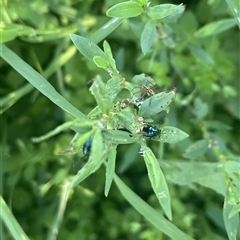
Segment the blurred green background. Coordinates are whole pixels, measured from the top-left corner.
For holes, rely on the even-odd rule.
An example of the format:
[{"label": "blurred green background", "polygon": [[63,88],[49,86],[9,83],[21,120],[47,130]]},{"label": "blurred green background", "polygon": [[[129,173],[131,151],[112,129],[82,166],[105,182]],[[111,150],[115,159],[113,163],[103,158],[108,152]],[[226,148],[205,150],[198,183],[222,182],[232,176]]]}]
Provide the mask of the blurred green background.
[{"label": "blurred green background", "polygon": [[[231,181],[231,177],[219,178],[210,178],[217,170],[210,167],[222,164],[228,160],[239,161],[240,151],[240,84],[239,29],[237,24],[220,33],[198,38],[195,34],[202,26],[220,20],[234,17],[228,2],[232,2],[240,9],[238,1],[209,0],[181,1],[167,1],[167,3],[178,4],[183,3],[186,7],[185,11],[178,21],[169,25],[169,38],[161,40],[161,36],[146,56],[141,53],[140,40],[146,16],[127,19],[113,32],[106,38],[112,49],[119,71],[127,80],[138,74],[145,73],[151,76],[163,91],[177,87],[177,97],[171,105],[171,113],[158,116],[154,121],[160,126],[164,124],[177,127],[189,134],[189,138],[177,144],[165,144],[160,147],[158,143],[148,141],[155,154],[164,160],[163,167],[164,173],[169,185],[172,202],[174,224],[195,239],[208,240],[214,239],[221,240],[228,239],[222,218],[224,194]],[[35,89],[6,62],[1,59],[1,181],[1,194],[26,234],[32,239],[47,239],[58,210],[61,195],[65,179],[76,172],[85,161],[81,152],[74,155],[59,155],[57,153],[66,149],[74,135],[73,131],[66,131],[46,141],[36,144],[32,143],[31,138],[43,135],[72,118]],[[69,33],[75,33],[86,37],[90,36],[111,19],[105,15],[108,8],[121,1],[66,0],[44,1],[43,0],[2,1],[2,19],[7,25],[2,41],[25,61],[45,77],[68,101],[85,114],[89,113],[96,103],[89,91],[89,81],[99,73],[103,79],[108,79],[108,74],[80,54],[73,45],[69,37]],[[102,166],[97,172],[93,174],[71,192],[60,228],[57,239],[170,239],[155,228],[126,201],[113,183],[108,197],[104,197],[105,170]],[[132,190],[157,210],[162,211],[151,188],[146,169],[137,145],[118,146],[116,171]],[[193,155],[186,150],[190,145],[204,139],[209,143],[207,147]],[[3,239],[12,239],[4,226],[2,232]],[[198,108],[207,110],[203,117],[198,115]],[[152,1],[151,5],[166,3],[166,1]],[[203,174],[198,178],[192,178],[199,171]],[[240,193],[239,185],[236,187]]]}]

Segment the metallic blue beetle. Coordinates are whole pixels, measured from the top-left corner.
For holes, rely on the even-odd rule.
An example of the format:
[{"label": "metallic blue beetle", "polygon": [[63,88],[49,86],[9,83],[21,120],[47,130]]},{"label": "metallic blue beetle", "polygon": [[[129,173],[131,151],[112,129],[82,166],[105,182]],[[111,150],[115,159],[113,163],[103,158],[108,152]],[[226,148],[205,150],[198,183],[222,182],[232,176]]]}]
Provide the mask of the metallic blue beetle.
[{"label": "metallic blue beetle", "polygon": [[89,156],[91,148],[93,137],[92,135],[86,142],[83,146],[83,152],[85,156]]},{"label": "metallic blue beetle", "polygon": [[142,132],[143,136],[144,136],[152,138],[158,135],[160,135],[161,132],[162,131],[155,126],[147,125],[143,127]]},{"label": "metallic blue beetle", "polygon": [[[83,146],[83,153],[85,156],[89,156],[90,154],[92,144],[93,136],[90,136],[89,138]],[[132,133],[128,130],[124,128],[120,128],[116,130],[125,131],[131,134]],[[130,137],[133,135],[129,135]]]}]

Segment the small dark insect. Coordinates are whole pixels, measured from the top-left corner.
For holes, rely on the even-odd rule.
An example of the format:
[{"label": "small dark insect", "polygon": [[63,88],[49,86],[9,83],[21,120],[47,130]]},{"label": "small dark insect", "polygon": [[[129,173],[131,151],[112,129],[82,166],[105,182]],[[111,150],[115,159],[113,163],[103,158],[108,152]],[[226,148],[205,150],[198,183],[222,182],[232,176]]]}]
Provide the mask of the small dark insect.
[{"label": "small dark insect", "polygon": [[133,95],[134,96],[138,98],[135,98],[132,102],[132,103],[134,106],[134,108],[138,110],[142,104],[144,100],[145,100],[150,97],[156,94],[154,90],[155,90],[157,86],[155,85],[143,85],[139,88],[137,87],[135,88],[140,90],[134,92]]},{"label": "small dark insect", "polygon": [[150,87],[146,85],[143,85],[141,88],[141,90],[143,97],[145,96],[149,97],[155,95],[155,93],[153,89],[157,86],[152,86]]},{"label": "small dark insect", "polygon": [[141,132],[143,136],[152,138],[156,136],[160,135],[161,132],[162,131],[155,126],[152,126],[147,124],[147,125],[143,127],[142,132]]},{"label": "small dark insect", "polygon": [[93,137],[92,135],[86,142],[83,146],[83,153],[85,156],[89,156],[91,148]]},{"label": "small dark insect", "polygon": [[142,101],[154,95],[155,95],[155,91],[153,90],[155,90],[157,86],[155,85],[143,85],[139,88],[137,87],[134,89],[140,89],[136,91],[134,91],[133,95],[135,95],[139,93],[140,93],[140,97],[136,100],[138,101]]}]

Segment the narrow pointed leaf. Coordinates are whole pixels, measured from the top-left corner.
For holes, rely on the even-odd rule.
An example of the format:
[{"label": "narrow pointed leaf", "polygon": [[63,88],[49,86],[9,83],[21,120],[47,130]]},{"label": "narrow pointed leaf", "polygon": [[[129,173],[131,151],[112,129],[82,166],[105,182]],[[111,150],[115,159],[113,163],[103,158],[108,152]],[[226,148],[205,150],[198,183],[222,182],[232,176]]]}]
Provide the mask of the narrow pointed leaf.
[{"label": "narrow pointed leaf", "polygon": [[201,159],[201,158],[205,153],[207,151],[207,147],[208,143],[207,140],[203,139],[198,141],[197,141],[188,147],[183,154],[184,159],[185,158],[192,159]]},{"label": "narrow pointed leaf", "polygon": [[144,29],[141,35],[141,48],[144,55],[149,51],[151,47],[156,36],[156,27],[153,23],[152,21],[148,21],[144,28]]},{"label": "narrow pointed leaf", "polygon": [[189,135],[181,130],[177,128],[168,126],[164,126],[161,130],[160,140],[169,143],[176,143],[181,141],[188,137]]},{"label": "narrow pointed leaf", "polygon": [[147,166],[148,174],[151,184],[156,196],[166,215],[170,220],[172,219],[171,202],[170,194],[168,188],[165,178],[157,160],[150,148],[146,146],[142,146],[143,154],[146,166]]},{"label": "narrow pointed leaf", "polygon": [[106,60],[107,61],[105,53],[103,52],[101,48],[98,47],[95,43],[88,39],[84,37],[74,34],[70,34],[70,37],[72,41],[79,51],[87,58],[92,61],[95,56],[98,56]]},{"label": "narrow pointed leaf", "polygon": [[115,173],[114,176],[114,180],[117,186],[127,201],[154,226],[159,230],[164,233],[172,239],[175,240],[194,240],[194,239],[182,231],[164,217],[157,211],[150,206],[149,204],[144,201],[129,188]]},{"label": "narrow pointed leaf", "polygon": [[97,76],[94,80],[92,85],[90,88],[90,90],[93,95],[95,99],[98,104],[98,105],[103,113],[107,114],[111,108],[112,104],[113,104],[110,100],[109,94],[106,88],[106,86],[103,82],[100,76]]},{"label": "narrow pointed leaf", "polygon": [[120,24],[124,21],[124,19],[116,18],[111,18],[106,24],[102,26],[95,32],[90,36],[90,40],[95,43],[97,44],[108,37],[114,30],[118,28]]},{"label": "narrow pointed leaf", "polygon": [[181,3],[181,5],[167,4],[161,4],[153,7],[149,7],[148,11],[148,15],[153,19],[163,19],[167,17],[174,16],[176,16],[177,13],[182,13],[184,9],[184,7]]},{"label": "narrow pointed leaf", "polygon": [[72,105],[63,97],[62,97],[48,81],[34,69],[24,61],[16,54],[3,44],[0,44],[1,51],[0,52],[0,56],[7,62],[21,75],[28,81],[37,89],[44,95],[51,100],[51,101],[64,110],[77,118],[84,120],[88,120],[88,119],[85,115]]},{"label": "narrow pointed leaf", "polygon": [[107,90],[111,101],[113,101],[119,92],[120,92],[122,88],[121,86],[119,77],[115,76],[108,80],[108,82],[106,84],[106,88]]},{"label": "narrow pointed leaf", "polygon": [[[1,222],[2,220],[5,224],[5,225],[11,234],[14,240],[15,239],[20,239],[29,240],[28,236],[25,233],[15,218],[12,212],[6,204],[2,196],[0,196],[0,200],[1,218]],[[2,236],[2,233],[1,234]]]},{"label": "narrow pointed leaf", "polygon": [[[232,216],[236,215],[240,213],[240,204],[236,205],[235,204],[232,208],[232,209],[229,214],[229,218],[234,217]],[[239,234],[240,236],[240,233]]]},{"label": "narrow pointed leaf", "polygon": [[1,23],[0,31],[1,35],[0,42],[1,43],[13,40],[14,39],[17,37],[26,35],[27,36],[34,36],[36,33],[34,29],[30,27],[19,24],[6,23],[2,22]]},{"label": "narrow pointed leaf", "polygon": [[109,153],[108,160],[106,164],[106,180],[104,193],[106,197],[108,195],[112,182],[115,171],[116,153],[117,155],[116,148],[112,148]]},{"label": "narrow pointed leaf", "polygon": [[[233,1],[234,0],[225,0],[228,5],[228,6],[230,9],[235,18],[239,28],[240,29],[240,5],[238,0]],[[238,4],[237,2],[238,1]]]},{"label": "narrow pointed leaf", "polygon": [[198,118],[202,119],[203,118],[207,115],[208,111],[208,105],[199,98],[198,97],[194,99],[194,112]]},{"label": "narrow pointed leaf", "polygon": [[233,27],[237,25],[237,23],[235,19],[223,19],[225,20],[221,20],[210,23],[206,25],[201,28],[195,33],[195,37],[198,38],[208,37],[211,36],[216,35],[223,32],[228,30]]},{"label": "narrow pointed leaf", "polygon": [[106,55],[107,60],[108,58],[109,67],[114,70],[116,70],[116,66],[115,61],[112,54],[111,48],[108,42],[106,41],[105,40],[103,44],[104,52]]},{"label": "narrow pointed leaf", "polygon": [[190,45],[189,48],[193,55],[196,56],[196,57],[204,62],[208,63],[212,65],[214,64],[214,61],[208,53],[202,48],[198,46],[194,45]]},{"label": "narrow pointed leaf", "polygon": [[234,215],[231,217],[229,217],[229,216],[231,212],[233,207],[229,202],[229,191],[228,189],[224,200],[223,215],[224,222],[225,226],[228,236],[229,240],[236,240],[237,238],[237,233],[238,235],[240,221],[239,216],[238,214]]},{"label": "narrow pointed leaf", "polygon": [[108,10],[106,13],[108,17],[126,18],[135,17],[139,15],[143,12],[143,6],[140,4],[136,2],[124,2],[115,5],[109,9]]},{"label": "narrow pointed leaf", "polygon": [[227,161],[225,165],[225,171],[227,171],[229,173],[238,173],[240,176],[240,162],[234,161]]},{"label": "narrow pointed leaf", "polygon": [[114,145],[125,144],[130,144],[135,142],[136,140],[136,138],[132,137],[131,134],[125,131],[115,130],[107,130],[102,132],[104,139],[107,142],[109,142]]},{"label": "narrow pointed leaf", "polygon": [[95,56],[93,59],[93,62],[100,68],[107,69],[109,67],[109,63],[103,58],[99,56]]}]

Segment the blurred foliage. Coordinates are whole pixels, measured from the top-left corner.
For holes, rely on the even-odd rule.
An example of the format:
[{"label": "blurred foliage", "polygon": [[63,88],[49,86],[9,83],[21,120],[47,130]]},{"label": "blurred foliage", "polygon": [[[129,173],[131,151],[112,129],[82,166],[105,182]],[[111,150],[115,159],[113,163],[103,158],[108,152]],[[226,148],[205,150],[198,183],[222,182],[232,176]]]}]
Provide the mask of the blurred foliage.
[{"label": "blurred foliage", "polygon": [[[143,73],[151,76],[157,83],[159,89],[165,91],[177,87],[177,96],[171,105],[171,112],[157,115],[153,120],[159,125],[167,125],[177,127],[189,134],[189,138],[176,144],[169,144],[151,141],[147,142],[159,160],[167,181],[172,201],[173,224],[195,239],[208,240],[212,239],[225,240],[234,223],[229,225],[229,213],[239,218],[240,190],[240,91],[239,24],[235,17],[235,12],[240,9],[238,1],[205,0],[191,1],[153,1],[150,6],[166,3],[179,4],[183,3],[186,9],[175,23],[167,19],[155,22],[155,31],[146,14],[124,20],[121,25],[106,38],[111,47],[119,71],[128,81],[135,75]],[[81,152],[70,155],[57,154],[66,149],[75,134],[72,130],[67,130],[52,138],[37,144],[31,141],[32,137],[41,136],[67,121],[73,120],[71,116],[55,105],[31,85],[6,62],[1,60],[1,183],[1,195],[24,231],[30,239],[54,239],[54,223],[59,229],[57,239],[147,239],[169,239],[129,205],[116,187],[112,186],[107,198],[104,196],[105,170],[103,166],[79,185],[71,190],[65,211],[59,205],[66,190],[67,179],[76,173],[86,161]],[[107,10],[117,3],[124,2],[111,0],[99,1],[88,0],[84,1],[63,0],[51,1],[6,0],[1,2],[2,13],[1,24],[1,40],[21,58],[41,74],[73,105],[85,114],[89,113],[96,104],[89,90],[93,78],[99,73],[103,79],[109,79],[108,73],[77,52],[70,39],[69,34],[74,33],[86,37],[93,36],[110,18],[106,16]],[[146,167],[139,153],[139,147],[134,144],[119,146],[117,150],[116,172],[127,185],[145,201],[163,214],[149,182]],[[2,239],[13,239],[5,226],[2,232]],[[145,32],[146,36],[152,34],[158,36],[146,43],[141,35]],[[55,222],[56,214],[63,213],[61,225]],[[142,4],[147,1],[136,1]]]}]

